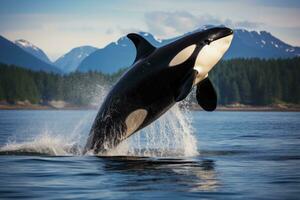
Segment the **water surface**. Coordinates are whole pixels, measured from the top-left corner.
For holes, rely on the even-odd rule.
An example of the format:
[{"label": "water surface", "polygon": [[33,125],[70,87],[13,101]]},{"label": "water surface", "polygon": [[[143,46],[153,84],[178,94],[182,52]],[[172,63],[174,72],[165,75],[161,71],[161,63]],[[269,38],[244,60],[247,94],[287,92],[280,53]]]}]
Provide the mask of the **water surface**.
[{"label": "water surface", "polygon": [[[35,199],[60,199],[64,198],[77,199],[151,199],[155,198],[172,199],[300,199],[300,112],[191,112],[192,117],[186,118],[191,120],[193,137],[178,136],[176,142],[170,141],[163,137],[172,137],[167,134],[159,134],[154,138],[149,138],[151,133],[142,133],[129,144],[141,149],[137,155],[107,156],[83,156],[77,151],[84,143],[96,112],[92,111],[0,111],[0,145],[2,149],[0,157],[0,199],[8,198]],[[181,147],[179,141],[193,138],[197,143],[182,141],[187,147],[196,145],[197,153],[182,153],[175,154],[171,148]],[[185,123],[174,124],[170,127],[171,122],[166,122],[174,118],[170,117],[163,120],[159,126],[167,126],[166,130],[174,131],[172,126],[181,126],[178,130],[186,131]],[[160,149],[152,150],[149,145],[154,145],[153,148],[158,148],[168,142],[167,146],[173,154],[155,154]],[[144,151],[153,151],[150,157],[142,156]],[[159,142],[160,137],[164,144],[155,145]]]}]

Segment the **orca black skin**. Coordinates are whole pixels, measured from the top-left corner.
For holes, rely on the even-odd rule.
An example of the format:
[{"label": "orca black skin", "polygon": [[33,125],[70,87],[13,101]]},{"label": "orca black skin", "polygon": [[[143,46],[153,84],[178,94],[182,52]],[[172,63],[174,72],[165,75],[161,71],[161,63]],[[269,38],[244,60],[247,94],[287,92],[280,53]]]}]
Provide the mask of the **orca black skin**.
[{"label": "orca black skin", "polygon": [[103,153],[117,146],[120,142],[139,130],[145,127],[157,119],[177,102],[183,100],[190,92],[193,86],[197,84],[197,99],[199,104],[204,110],[211,111],[215,109],[217,104],[217,98],[216,93],[211,83],[207,77],[208,73],[214,65],[218,62],[229,47],[233,36],[233,31],[225,27],[218,27],[192,33],[160,48],[156,48],[138,34],[131,33],[126,36],[132,40],[137,50],[137,55],[133,64],[130,68],[119,80],[112,88],[108,94],[97,115],[89,135],[84,152]]}]

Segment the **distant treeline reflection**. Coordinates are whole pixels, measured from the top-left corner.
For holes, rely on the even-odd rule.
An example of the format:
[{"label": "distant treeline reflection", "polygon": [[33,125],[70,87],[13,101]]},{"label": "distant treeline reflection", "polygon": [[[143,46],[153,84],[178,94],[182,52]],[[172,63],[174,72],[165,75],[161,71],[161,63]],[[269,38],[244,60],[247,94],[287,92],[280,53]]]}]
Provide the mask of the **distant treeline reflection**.
[{"label": "distant treeline reflection", "polygon": [[[274,59],[270,60],[252,59],[236,59],[220,62],[209,75],[217,90],[219,99],[219,104],[224,105],[238,103],[252,105],[269,105],[275,103],[287,103],[300,104],[300,58],[295,58],[291,59]],[[0,64],[0,101],[5,101],[12,103],[19,101],[29,100],[32,103],[39,103],[54,100],[61,100],[78,105],[86,105],[91,103],[93,96],[97,91],[101,85],[111,85],[124,73],[125,69],[111,75],[104,74],[99,72],[90,72],[86,73],[76,72],[65,75],[32,71],[22,68],[10,65]]]}]

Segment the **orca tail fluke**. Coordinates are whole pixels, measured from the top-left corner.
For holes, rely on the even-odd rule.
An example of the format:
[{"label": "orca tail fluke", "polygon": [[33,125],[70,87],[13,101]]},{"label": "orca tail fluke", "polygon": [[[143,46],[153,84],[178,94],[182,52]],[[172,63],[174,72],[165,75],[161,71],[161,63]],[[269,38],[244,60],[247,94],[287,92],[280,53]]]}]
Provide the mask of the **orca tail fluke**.
[{"label": "orca tail fluke", "polygon": [[196,94],[196,98],[199,105],[206,111],[213,111],[216,109],[217,105],[217,95],[212,83],[211,82],[209,79],[210,78],[205,78],[205,79],[198,83],[197,85]]}]

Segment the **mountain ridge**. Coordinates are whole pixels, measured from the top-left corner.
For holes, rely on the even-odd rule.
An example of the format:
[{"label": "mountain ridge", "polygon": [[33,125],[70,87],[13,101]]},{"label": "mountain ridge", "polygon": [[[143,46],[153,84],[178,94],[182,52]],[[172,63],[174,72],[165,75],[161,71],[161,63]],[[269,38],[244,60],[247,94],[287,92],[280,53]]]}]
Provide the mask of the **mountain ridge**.
[{"label": "mountain ridge", "polygon": [[[224,56],[224,59],[243,58],[260,58],[264,59],[277,58],[288,58],[300,56],[300,47],[296,47],[288,44],[282,41],[266,31],[250,31],[243,29],[234,29],[234,37],[231,46]],[[98,71],[105,73],[114,73],[122,68],[130,66],[134,60],[136,52],[135,48],[131,41],[124,35],[115,42],[112,42],[103,48],[101,48],[92,53],[83,60],[78,67],[76,71],[86,72],[91,70]],[[192,33],[190,32],[177,37],[160,40],[151,34],[146,32],[138,32],[142,36],[152,44],[157,47],[163,46],[185,35]],[[197,29],[196,31],[201,29]]]},{"label": "mountain ridge", "polygon": [[[42,62],[51,66],[65,73],[69,73],[75,71],[85,72],[90,71],[99,71],[105,73],[112,74],[125,67],[129,67],[133,62],[135,57],[136,51],[134,45],[126,36],[120,37],[117,41],[108,43],[105,47],[101,48],[92,47],[87,45],[74,48],[60,57],[55,62],[51,62],[46,54],[42,49],[23,39],[12,42],[1,36],[2,38],[12,43],[27,53],[38,59]],[[300,56],[300,47],[290,45],[287,43],[274,36],[270,32],[264,31],[250,31],[243,29],[234,29],[234,37],[231,46],[224,56],[224,59],[243,58],[260,58],[264,59],[277,58],[288,58]],[[138,33],[156,47],[161,47],[179,38],[199,30],[201,30],[201,28],[195,30],[176,37],[164,39],[157,39],[155,36],[148,32],[140,32]],[[6,55],[6,57],[11,57],[9,62],[6,62],[4,57],[0,55],[0,62],[8,64],[18,64],[22,66],[23,63],[15,60],[13,55]],[[48,70],[49,66],[44,66],[45,71],[58,71],[56,70]],[[32,66],[28,67],[35,70],[36,66]],[[212,27],[213,26],[207,25],[204,29]],[[0,48],[4,48],[2,44]],[[18,54],[14,55],[18,58]],[[43,70],[41,67],[39,70]]]},{"label": "mountain ridge", "polygon": [[33,55],[43,61],[49,64],[53,64],[52,63],[44,51],[40,48],[28,41],[24,39],[19,39],[14,41],[15,44],[27,52]]},{"label": "mountain ridge", "polygon": [[84,46],[76,47],[72,49],[68,52],[57,59],[54,63],[55,67],[56,66],[66,73],[72,72],[75,71],[83,59],[84,59],[88,56],[93,52],[97,50],[98,48],[91,46],[86,45]]},{"label": "mountain ridge", "polygon": [[21,66],[24,68],[30,69],[36,71],[43,71],[48,72],[61,73],[61,71],[57,68],[56,67],[45,62],[28,52],[23,49],[17,45],[15,43],[8,40],[2,36],[0,34],[0,62],[5,64]]}]

